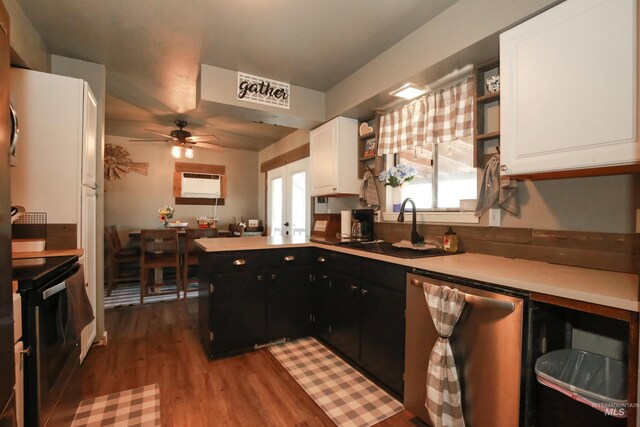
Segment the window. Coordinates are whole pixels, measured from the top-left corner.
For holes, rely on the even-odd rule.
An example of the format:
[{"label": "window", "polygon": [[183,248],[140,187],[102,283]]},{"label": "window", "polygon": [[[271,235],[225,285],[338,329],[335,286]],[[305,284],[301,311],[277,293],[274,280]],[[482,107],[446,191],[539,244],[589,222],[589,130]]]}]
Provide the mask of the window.
[{"label": "window", "polygon": [[413,199],[418,210],[458,210],[460,199],[475,199],[477,195],[477,172],[473,165],[473,144],[471,136],[459,139],[439,144],[428,144],[398,153],[398,162],[408,164],[416,168],[417,174],[415,178],[401,187],[402,200],[408,197]]},{"label": "window", "polygon": [[473,141],[473,112],[474,108],[473,81],[472,77],[466,77],[457,83],[445,88],[434,90],[424,96],[392,110],[380,117],[379,154],[387,154],[387,169],[394,163],[412,165],[417,171],[416,177],[398,190],[390,191],[395,209],[399,198],[412,197],[418,210],[445,211],[459,211],[460,199],[473,199],[477,197],[477,172],[473,165],[474,152]]}]

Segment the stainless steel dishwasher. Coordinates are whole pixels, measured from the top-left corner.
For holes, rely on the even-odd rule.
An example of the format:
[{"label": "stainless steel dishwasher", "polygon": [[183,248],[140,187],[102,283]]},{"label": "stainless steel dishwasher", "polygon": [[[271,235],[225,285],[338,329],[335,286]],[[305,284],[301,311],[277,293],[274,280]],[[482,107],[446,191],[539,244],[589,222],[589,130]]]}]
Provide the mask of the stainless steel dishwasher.
[{"label": "stainless steel dishwasher", "polygon": [[525,403],[526,376],[522,375],[524,362],[523,355],[523,328],[527,293],[509,292],[487,284],[469,283],[462,279],[418,271],[407,275],[406,312],[405,375],[404,402],[407,409],[429,424],[431,423],[425,406],[427,369],[430,353],[439,336],[433,324],[423,291],[423,284],[456,288],[465,293],[465,306],[450,339],[461,385],[464,417],[467,427],[512,427],[520,425],[527,425]]}]

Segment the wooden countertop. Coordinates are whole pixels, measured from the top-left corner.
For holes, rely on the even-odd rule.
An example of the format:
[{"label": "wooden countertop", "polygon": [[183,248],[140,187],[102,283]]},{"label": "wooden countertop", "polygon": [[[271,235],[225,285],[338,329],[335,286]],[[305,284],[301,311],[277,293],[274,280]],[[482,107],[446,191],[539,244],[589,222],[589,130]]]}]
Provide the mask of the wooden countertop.
[{"label": "wooden countertop", "polygon": [[206,251],[211,252],[265,249],[284,247],[317,247],[335,251],[439,273],[482,281],[512,288],[572,299],[636,312],[640,312],[638,275],[552,264],[543,262],[469,253],[447,256],[416,259],[405,259],[357,250],[346,247],[328,245],[309,242],[305,237],[249,237],[240,239],[197,239],[196,244]]},{"label": "wooden countertop", "polygon": [[49,250],[33,252],[12,252],[12,259],[42,258],[43,257],[69,256],[83,256],[85,250],[81,249],[69,249]]}]

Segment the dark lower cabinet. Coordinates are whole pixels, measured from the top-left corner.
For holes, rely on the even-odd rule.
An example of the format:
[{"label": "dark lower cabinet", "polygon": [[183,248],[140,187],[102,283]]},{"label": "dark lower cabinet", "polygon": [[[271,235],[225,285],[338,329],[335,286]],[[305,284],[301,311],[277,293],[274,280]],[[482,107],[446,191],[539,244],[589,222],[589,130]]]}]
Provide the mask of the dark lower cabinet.
[{"label": "dark lower cabinet", "polygon": [[294,267],[278,272],[266,273],[262,275],[266,282],[267,294],[267,320],[268,340],[273,341],[284,338],[293,339],[309,335],[312,309],[311,302],[310,269],[306,267]]},{"label": "dark lower cabinet", "polygon": [[331,323],[330,343],[343,354],[355,361],[360,360],[360,287],[356,280],[340,274],[335,273],[331,276],[333,304]]},{"label": "dark lower cabinet", "polygon": [[[401,396],[404,390],[403,378],[404,364],[405,321],[404,317],[406,268],[386,263],[357,258],[343,254],[321,253],[319,257],[322,261],[316,264],[314,290],[314,303],[315,335],[330,345],[397,394]],[[347,273],[350,269],[353,275]]]},{"label": "dark lower cabinet", "polygon": [[247,272],[216,274],[211,282],[211,286],[209,302],[210,334],[209,339],[211,353],[217,355],[246,350],[258,344],[267,342],[266,282],[260,279],[256,272],[249,271]]},{"label": "dark lower cabinet", "polygon": [[323,269],[317,269],[315,273],[315,281],[313,289],[313,334],[326,342],[330,341],[331,313],[334,306],[332,298],[332,283],[330,277],[329,272]]},{"label": "dark lower cabinet", "polygon": [[405,306],[405,296],[374,285],[364,283],[361,287],[361,301],[360,310],[361,316],[360,351],[360,364],[366,370],[401,396],[403,393],[404,350],[405,336],[405,320],[404,316]]},{"label": "dark lower cabinet", "polygon": [[283,338],[293,339],[309,335],[312,309],[311,296],[310,267],[304,265],[307,259],[305,251],[247,251],[200,254],[199,293],[199,321],[201,333],[209,357],[218,357],[236,354]]},{"label": "dark lower cabinet", "polygon": [[[236,354],[283,338],[293,339],[313,334],[330,345],[398,395],[403,393],[404,350],[405,268],[395,265],[331,251],[315,250],[308,248],[201,253],[199,260],[199,321],[201,333],[208,355],[213,358]],[[315,259],[315,265],[311,265],[312,255]]]}]

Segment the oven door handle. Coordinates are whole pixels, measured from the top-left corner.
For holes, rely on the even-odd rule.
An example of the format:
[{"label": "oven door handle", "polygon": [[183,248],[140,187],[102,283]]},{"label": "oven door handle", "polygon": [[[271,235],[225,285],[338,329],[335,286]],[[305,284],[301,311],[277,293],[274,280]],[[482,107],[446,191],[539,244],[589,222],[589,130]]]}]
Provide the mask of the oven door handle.
[{"label": "oven door handle", "polygon": [[52,296],[66,289],[66,282],[62,282],[49,288],[44,291],[43,290],[42,297],[43,301],[46,300]]}]

